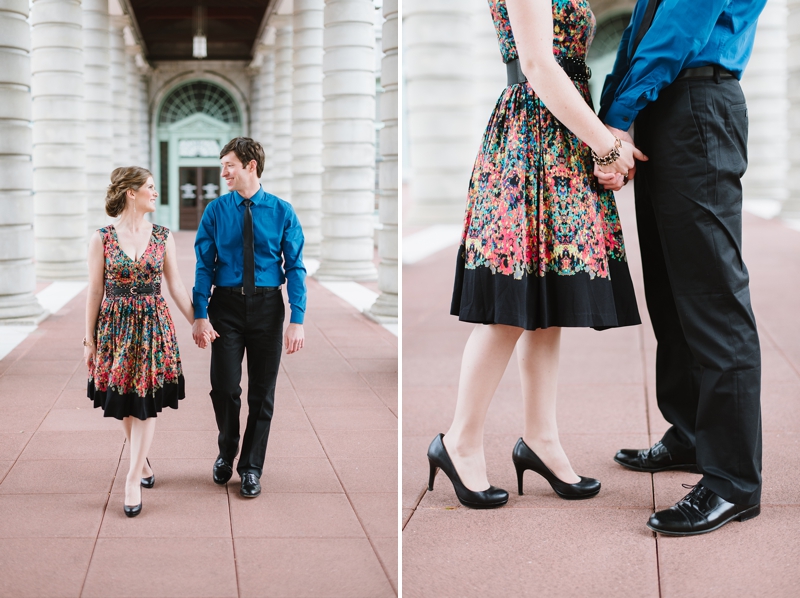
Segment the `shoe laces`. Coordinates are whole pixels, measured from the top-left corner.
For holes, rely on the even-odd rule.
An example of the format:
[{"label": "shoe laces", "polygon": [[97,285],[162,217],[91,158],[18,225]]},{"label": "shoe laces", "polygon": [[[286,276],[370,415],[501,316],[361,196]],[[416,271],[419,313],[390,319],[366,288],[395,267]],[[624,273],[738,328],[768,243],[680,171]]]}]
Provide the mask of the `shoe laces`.
[{"label": "shoe laces", "polygon": [[694,506],[703,500],[708,491],[709,490],[699,483],[694,485],[685,483],[681,485],[686,489],[691,490],[682,500],[681,502],[685,502],[692,506]]}]

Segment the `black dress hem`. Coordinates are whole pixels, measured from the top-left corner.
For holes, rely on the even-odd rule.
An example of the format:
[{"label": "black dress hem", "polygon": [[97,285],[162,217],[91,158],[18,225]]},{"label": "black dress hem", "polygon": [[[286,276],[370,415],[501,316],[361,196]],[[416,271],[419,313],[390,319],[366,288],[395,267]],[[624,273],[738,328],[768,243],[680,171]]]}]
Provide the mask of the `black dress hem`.
[{"label": "black dress hem", "polygon": [[132,416],[142,420],[157,416],[165,407],[177,409],[179,400],[185,399],[185,382],[182,373],[177,382],[164,384],[162,387],[143,397],[134,392],[121,394],[110,388],[104,391],[96,388],[93,379],[89,379],[87,385],[87,397],[93,401],[94,408],[102,408],[104,412],[104,417],[112,417],[119,420]]},{"label": "black dress hem", "polygon": [[459,247],[455,280],[450,313],[465,322],[484,324],[500,324],[531,330],[552,327],[586,327],[600,330],[642,324],[627,263],[619,260],[609,260],[610,278],[591,277],[586,271],[564,276],[551,272],[543,276],[523,275],[521,280],[509,275],[493,274],[488,267],[466,268],[463,247]]}]

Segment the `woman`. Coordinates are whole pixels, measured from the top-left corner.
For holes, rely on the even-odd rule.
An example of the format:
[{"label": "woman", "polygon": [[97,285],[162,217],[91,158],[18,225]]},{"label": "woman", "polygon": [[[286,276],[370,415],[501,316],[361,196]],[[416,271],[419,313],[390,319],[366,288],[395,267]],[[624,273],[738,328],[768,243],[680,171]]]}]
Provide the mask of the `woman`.
[{"label": "woman", "polygon": [[464,349],[455,416],[449,431],[434,438],[428,452],[431,472],[429,490],[439,467],[448,475],[462,504],[474,508],[500,507],[508,501],[508,492],[488,484],[483,447],[483,427],[488,406],[516,346],[524,401],[524,431],[512,453],[521,495],[523,472],[529,469],[542,475],[562,499],[586,499],[599,493],[600,481],[576,475],[559,441],[556,419],[556,389],[561,326],[603,328],[640,324],[613,193],[602,188],[620,189],[637,159],[647,160],[636,148],[613,137],[591,109],[585,54],[596,24],[585,0],[488,0],[510,79],[492,114],[472,174],[451,310],[460,320],[482,324],[474,329]]},{"label": "woman", "polygon": [[191,299],[179,275],[174,238],[168,229],[145,221],[145,214],[154,212],[157,195],[151,173],[144,168],[124,167],[113,170],[106,198],[106,214],[119,218],[117,223],[100,229],[90,239],[88,255],[89,279],[86,313],[85,361],[89,370],[88,397],[104,410],[104,416],[121,420],[129,446],[130,466],[125,485],[124,512],[129,518],[138,515],[142,509],[141,487],[153,487],[154,477],[147,457],[154,433],[157,414],[166,406],[177,410],[179,400],[184,398],[184,381],[174,328],[166,302],[161,293],[162,272],[173,299],[190,324],[194,321]]}]

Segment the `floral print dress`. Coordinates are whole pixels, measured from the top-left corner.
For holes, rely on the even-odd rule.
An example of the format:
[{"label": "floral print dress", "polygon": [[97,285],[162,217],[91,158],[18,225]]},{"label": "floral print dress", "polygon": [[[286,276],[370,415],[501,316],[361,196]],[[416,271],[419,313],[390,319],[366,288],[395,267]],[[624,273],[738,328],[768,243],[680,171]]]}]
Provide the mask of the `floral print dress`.
[{"label": "floral print dress", "polygon": [[96,328],[96,357],[88,383],[88,397],[93,400],[95,407],[103,407],[104,416],[120,419],[129,416],[145,419],[156,416],[165,406],[177,409],[178,403],[185,395],[180,357],[174,328],[166,301],[161,294],[109,296],[109,289],[113,286],[131,287],[145,285],[160,286],[169,229],[154,224],[149,244],[139,259],[134,261],[120,248],[116,231],[113,225],[98,230],[103,240],[104,250],[106,295],[103,300]]},{"label": "floral print dress", "polygon": [[[528,82],[508,86],[501,95],[490,118],[471,176],[461,245],[459,251],[451,312],[466,322],[505,324],[532,330],[551,326],[607,328],[641,323],[628,269],[621,227],[613,192],[605,191],[594,176],[590,149],[551,114]],[[584,59],[596,27],[587,0],[552,0],[555,56]],[[519,58],[504,0],[488,0],[504,63]],[[585,100],[591,105],[588,82],[572,81]]]}]

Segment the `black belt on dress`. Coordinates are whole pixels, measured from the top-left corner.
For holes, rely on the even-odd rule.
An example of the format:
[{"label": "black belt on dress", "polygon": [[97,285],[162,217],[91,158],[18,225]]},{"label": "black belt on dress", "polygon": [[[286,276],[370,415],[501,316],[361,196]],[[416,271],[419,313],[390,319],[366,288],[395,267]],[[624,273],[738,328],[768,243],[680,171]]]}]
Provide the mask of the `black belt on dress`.
[{"label": "black belt on dress", "polygon": [[[244,287],[226,287],[216,286],[214,290],[219,290],[227,292],[234,294],[238,294],[245,295]],[[263,294],[267,292],[277,291],[281,289],[281,285],[276,287],[255,287],[255,291],[254,294],[257,295]]]},{"label": "black belt on dress", "polygon": [[680,72],[677,79],[698,78],[712,78],[718,81],[720,79],[735,78],[735,75],[726,69],[718,65],[709,65],[698,67],[685,69]]},{"label": "black belt on dress", "polygon": [[[554,56],[559,65],[572,80],[579,81],[588,81],[591,77],[591,70],[584,60],[578,58],[562,56]],[[506,63],[507,71],[507,86],[523,83],[527,81],[527,78],[521,69],[521,65],[519,59],[515,59]]]},{"label": "black belt on dress", "polygon": [[105,287],[106,296],[110,297],[139,296],[152,296],[161,294],[161,286],[158,282],[157,284],[136,285],[128,284],[107,284]]}]

